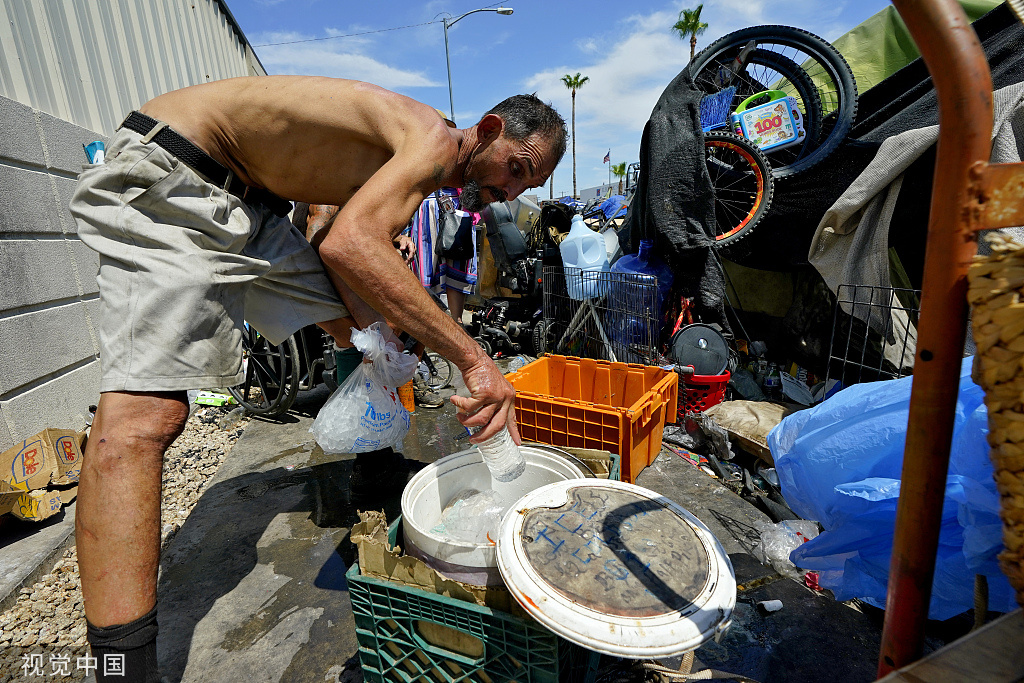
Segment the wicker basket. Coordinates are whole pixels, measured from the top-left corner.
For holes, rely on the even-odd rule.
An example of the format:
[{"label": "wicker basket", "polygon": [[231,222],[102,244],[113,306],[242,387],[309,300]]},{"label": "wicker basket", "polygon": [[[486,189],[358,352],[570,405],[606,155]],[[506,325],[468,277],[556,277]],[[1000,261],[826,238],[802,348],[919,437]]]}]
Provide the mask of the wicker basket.
[{"label": "wicker basket", "polygon": [[968,272],[969,287],[968,300],[972,307],[972,327],[977,349],[972,376],[984,390],[989,422],[989,440],[997,488],[1000,494],[1005,549],[999,556],[1001,567],[1015,590],[1018,603],[1024,606],[1024,246],[999,233],[992,233],[987,238],[992,247],[992,254],[976,257]]}]

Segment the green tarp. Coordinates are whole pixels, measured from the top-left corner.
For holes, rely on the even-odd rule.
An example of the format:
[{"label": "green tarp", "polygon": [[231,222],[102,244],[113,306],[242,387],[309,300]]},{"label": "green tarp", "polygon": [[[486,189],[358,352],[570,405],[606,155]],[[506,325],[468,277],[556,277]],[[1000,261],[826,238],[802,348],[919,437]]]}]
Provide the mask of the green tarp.
[{"label": "green tarp", "polygon": [[[854,73],[859,92],[864,92],[921,55],[903,21],[894,7],[890,5],[874,15],[834,41],[833,45],[844,56]],[[961,4],[971,22],[1002,3],[996,0],[961,0]]]}]

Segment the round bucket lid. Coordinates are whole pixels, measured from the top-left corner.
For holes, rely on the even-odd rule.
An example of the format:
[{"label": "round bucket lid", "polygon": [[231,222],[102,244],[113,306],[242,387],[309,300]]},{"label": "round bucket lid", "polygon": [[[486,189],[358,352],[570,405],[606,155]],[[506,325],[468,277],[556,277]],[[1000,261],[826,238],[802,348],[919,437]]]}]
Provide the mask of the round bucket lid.
[{"label": "round bucket lid", "polygon": [[670,340],[671,355],[679,365],[694,367],[695,375],[721,375],[728,365],[729,351],[727,342],[719,331],[708,325],[698,323],[684,326]]},{"label": "round bucket lid", "polygon": [[671,656],[690,651],[728,627],[736,599],[736,586],[731,563],[717,539],[702,522],[674,502],[648,489],[618,481],[586,479],[558,482],[541,487],[521,498],[503,519],[497,543],[498,568],[509,590],[532,617],[559,635],[590,650],[621,657],[640,658]]}]

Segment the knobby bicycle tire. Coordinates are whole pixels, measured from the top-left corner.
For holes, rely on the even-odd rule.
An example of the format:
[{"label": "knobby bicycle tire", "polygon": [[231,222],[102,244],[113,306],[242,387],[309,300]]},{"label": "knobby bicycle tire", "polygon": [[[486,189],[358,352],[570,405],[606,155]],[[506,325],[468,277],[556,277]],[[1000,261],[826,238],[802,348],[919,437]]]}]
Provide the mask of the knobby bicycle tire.
[{"label": "knobby bicycle tire", "polygon": [[[749,235],[770,207],[774,189],[774,183],[770,164],[762,151],[746,139],[736,134],[722,131],[713,131],[705,134],[705,156],[712,185],[715,191],[715,211],[716,223],[715,248],[731,246]],[[717,150],[727,152],[730,157],[740,160],[740,169],[730,165],[730,160],[719,160],[715,155]]]},{"label": "knobby bicycle tire", "polygon": [[[696,55],[688,67],[698,88],[710,94],[716,91],[707,87],[707,74],[731,63],[734,55],[752,39],[758,45],[747,62],[769,66],[788,78],[798,92],[809,81],[815,85],[822,117],[822,131],[818,135],[817,146],[796,158],[792,163],[772,165],[774,178],[783,178],[806,171],[827,157],[843,140],[851,128],[857,112],[857,89],[852,71],[844,58],[832,45],[812,33],[793,27],[769,25],[746,28],[723,36]],[[803,78],[790,69],[798,63],[782,53],[760,47],[762,45],[773,45],[794,50],[794,54],[804,53],[808,57],[799,67],[805,73]],[[834,87],[835,107],[831,106],[833,92],[828,86],[814,82],[817,73],[807,73],[808,63],[812,59],[820,66],[823,78],[829,79]],[[782,58],[765,57],[766,52],[774,52]],[[822,98],[823,92],[830,97]]]}]

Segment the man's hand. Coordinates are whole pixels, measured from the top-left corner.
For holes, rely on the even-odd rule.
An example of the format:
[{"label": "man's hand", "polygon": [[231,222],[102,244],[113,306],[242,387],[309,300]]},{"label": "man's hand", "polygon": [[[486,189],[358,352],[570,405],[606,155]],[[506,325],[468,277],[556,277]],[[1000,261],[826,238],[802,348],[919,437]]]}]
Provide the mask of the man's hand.
[{"label": "man's hand", "polygon": [[393,242],[398,250],[401,254],[406,264],[412,266],[416,254],[416,247],[414,242],[408,234],[402,234]]},{"label": "man's hand", "polygon": [[502,427],[507,427],[510,435],[517,445],[522,443],[515,420],[514,402],[515,391],[511,384],[506,380],[492,360],[484,358],[462,373],[464,381],[471,394],[469,398],[458,396],[452,396],[451,401],[459,409],[458,420],[468,428],[483,428],[470,441],[474,443],[482,442],[496,435]]}]

